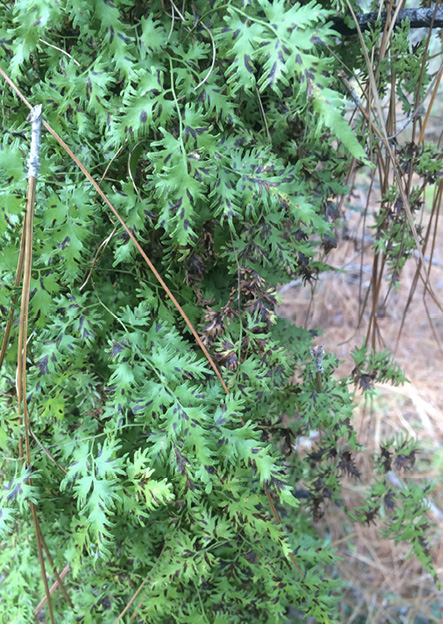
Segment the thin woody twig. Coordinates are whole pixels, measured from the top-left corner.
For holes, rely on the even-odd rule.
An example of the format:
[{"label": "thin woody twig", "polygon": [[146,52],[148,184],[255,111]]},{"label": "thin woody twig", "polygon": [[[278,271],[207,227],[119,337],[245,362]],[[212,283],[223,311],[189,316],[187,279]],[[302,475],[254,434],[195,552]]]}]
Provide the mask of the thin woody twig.
[{"label": "thin woody twig", "polygon": [[[115,233],[117,228],[115,226],[112,233],[108,236],[102,242],[97,249],[94,257],[91,264],[91,267],[84,281],[78,290],[81,292],[88,282],[93,272],[95,266],[99,259],[103,254],[105,250],[107,245]],[[99,185],[100,187],[112,163],[117,157],[120,152],[123,148],[123,146],[120,146],[115,154],[106,167],[104,172],[100,180]]]},{"label": "thin woody twig", "polygon": [[29,430],[33,438],[37,443],[45,454],[47,455],[51,462],[55,464],[64,474],[67,474],[67,471],[62,467],[48,450],[40,441],[37,437],[36,435],[30,427]]},{"label": "thin woody twig", "polygon": [[79,62],[70,55],[69,53],[62,49],[48,42],[41,38],[39,38],[39,41],[50,47],[59,51],[67,56],[72,59],[75,64],[80,67],[81,66]]},{"label": "thin woody twig", "polygon": [[370,119],[371,125],[381,138],[385,146],[390,159],[394,167],[394,174],[412,234],[417,246],[417,251],[420,256],[420,276],[424,284],[426,289],[438,305],[436,296],[423,271],[424,260],[419,239],[412,215],[408,198],[399,173],[399,164],[396,156],[393,151],[388,138],[386,126],[383,116],[380,100],[377,91],[376,81],[367,50],[364,44],[363,36],[355,14],[349,1],[350,0],[346,0],[348,8],[354,20],[362,46],[362,50],[369,76],[369,80],[375,103],[377,113],[381,127],[381,131],[377,130]]},{"label": "thin woody twig", "polygon": [[52,558],[43,536],[40,523],[38,523],[39,532],[44,549],[50,566],[51,566],[58,585],[72,610],[75,612],[75,608],[64,586],[62,579],[57,570],[54,562]]},{"label": "thin woody twig", "polygon": [[[145,586],[148,581],[153,569],[157,565],[164,553],[166,546],[166,542],[165,542],[159,555],[156,561],[150,571],[146,577],[142,582],[128,603],[123,610],[117,617],[112,624],[117,624],[123,617],[128,611],[138,596]],[[137,612],[138,606],[133,615]],[[139,607],[141,603],[140,601]]]},{"label": "thin woody twig", "polygon": [[[42,114],[42,106],[38,105],[31,110],[27,120],[31,122],[31,145],[28,164],[29,168],[26,210],[23,223],[22,244],[24,249],[23,254],[23,272],[22,295],[20,314],[16,383],[17,389],[19,421],[21,424],[21,404],[23,398],[23,415],[25,423],[25,434],[27,466],[31,463],[30,455],[28,419],[26,393],[26,361],[28,318],[29,301],[32,261],[33,219],[36,183],[39,167],[39,160]],[[23,464],[23,442],[21,436],[19,442],[19,455]]]},{"label": "thin woody twig", "polygon": [[[33,615],[36,616],[41,612],[45,605],[47,601],[46,595],[39,603],[33,611]],[[49,590],[49,594],[52,596],[59,585],[59,581],[57,579],[53,584]],[[62,580],[65,577],[69,569],[68,563],[60,574],[58,579]]]},{"label": "thin woody twig", "polygon": [[[29,422],[27,403],[26,378],[27,344],[28,321],[32,260],[33,228],[33,221],[36,185],[40,162],[40,154],[42,115],[42,105],[37,105],[31,109],[28,119],[31,124],[31,144],[28,165],[28,185],[25,217],[23,223],[22,244],[24,248],[22,295],[21,301],[17,357],[17,368],[16,381],[19,424],[24,423],[26,458],[26,465],[30,470],[31,464]],[[36,537],[37,552],[46,596],[51,623],[54,624],[54,617],[43,555],[42,542],[35,504],[31,500],[30,505]],[[19,457],[22,465],[24,461],[23,444],[23,439],[20,435],[19,444]],[[21,410],[23,403],[23,421]]]},{"label": "thin woody twig", "polygon": [[209,28],[202,23],[201,25],[208,33],[211,40],[213,56],[212,57],[211,65],[206,75],[196,87],[194,87],[194,91],[198,90],[209,78],[214,68],[216,59],[216,48],[213,36]]},{"label": "thin woody twig", "polygon": [[[12,326],[15,305],[17,300],[17,294],[16,292],[12,300],[12,304],[10,310],[10,316],[6,324],[4,335],[0,352],[0,371],[1,369],[9,342],[10,333]],[[24,258],[24,251],[25,247],[24,243],[26,224],[26,214],[25,214],[22,231],[19,256],[14,284],[15,289],[19,287],[23,270]]]},{"label": "thin woody twig", "polygon": [[[410,23],[410,28],[420,28],[427,27],[431,24],[434,8],[419,8],[417,9],[403,9],[399,11],[394,27],[400,27],[407,18]],[[379,18],[382,28],[386,22],[388,17],[387,12],[382,12],[380,15],[378,11],[355,15],[361,31],[365,31],[374,26]],[[348,26],[343,17],[332,20],[334,30],[343,35],[349,36],[358,34],[356,29]],[[434,27],[441,27],[443,24],[443,7],[438,7],[434,23]]]}]

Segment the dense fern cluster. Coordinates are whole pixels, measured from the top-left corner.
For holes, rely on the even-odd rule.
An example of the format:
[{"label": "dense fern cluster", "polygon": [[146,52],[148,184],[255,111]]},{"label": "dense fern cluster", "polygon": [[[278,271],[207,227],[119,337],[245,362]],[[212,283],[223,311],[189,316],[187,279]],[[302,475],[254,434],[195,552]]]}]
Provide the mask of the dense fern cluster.
[{"label": "dense fern cluster", "polygon": [[[226,394],[176,310],[137,253],[126,232],[104,208],[77,168],[50,135],[44,134],[35,215],[27,396],[33,433],[32,466],[19,468],[15,389],[16,341],[11,343],[1,377],[0,436],[4,453],[0,529],[6,540],[0,548],[2,622],[33,622],[32,612],[44,592],[37,568],[28,501],[35,500],[45,539],[59,570],[69,563],[68,590],[74,609],[60,597],[53,606],[59,622],[112,623],[146,578],[136,622],[280,622],[290,607],[323,623],[334,620],[336,584],[325,571],[334,558],[312,529],[312,519],[339,497],[341,479],[358,477],[352,454],[359,447],[351,423],[353,400],[347,380],[334,380],[335,357],[325,357],[323,388],[317,386],[310,351],[312,333],[276,318],[276,285],[297,277],[311,282],[322,269],[320,246],[333,240],[330,198],[345,190],[344,176],[351,155],[366,163],[365,153],[342,115],[343,99],[328,46],[334,46],[335,35],[326,22],[330,13],[314,3],[221,1],[184,3],[117,0],[20,0],[0,7],[0,62],[33,104],[42,103],[45,118],[95,177],[161,273],[219,367],[230,393]],[[0,236],[2,252],[0,306],[5,323],[15,293],[14,282],[26,188],[25,166],[28,144],[27,111],[5,86],[2,93]],[[354,375],[363,387],[373,379],[403,380],[386,355],[377,361],[360,351]],[[323,444],[306,459],[293,454],[293,438],[321,428]],[[413,536],[414,549],[423,556],[423,526]],[[269,501],[283,512],[283,529],[274,522]],[[302,478],[308,493],[302,504],[293,494]],[[376,502],[373,494],[358,518],[365,521]],[[301,576],[287,557],[294,552]],[[301,384],[291,381],[296,371]]]}]

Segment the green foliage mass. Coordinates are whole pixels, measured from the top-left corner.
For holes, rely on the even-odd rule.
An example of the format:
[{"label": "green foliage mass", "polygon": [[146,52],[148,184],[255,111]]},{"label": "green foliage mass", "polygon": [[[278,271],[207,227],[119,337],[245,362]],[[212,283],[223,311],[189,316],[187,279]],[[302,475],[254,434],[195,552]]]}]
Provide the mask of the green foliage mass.
[{"label": "green foliage mass", "polygon": [[[322,270],[321,243],[332,236],[329,198],[346,190],[344,179],[351,156],[367,163],[364,149],[343,117],[344,99],[328,47],[336,44],[329,11],[314,3],[197,1],[182,4],[120,0],[19,0],[0,7],[0,62],[32,104],[43,103],[44,117],[94,175],[177,298],[220,369],[231,394],[226,395],[191,334],[123,230],[55,140],[44,132],[36,203],[28,353],[28,400],[32,433],[32,466],[20,468],[17,453],[20,431],[15,396],[16,335],[12,341],[2,370],[0,408],[4,488],[0,496],[1,622],[34,622],[32,611],[44,593],[38,566],[29,501],[35,501],[45,540],[59,570],[69,563],[67,587],[75,610],[59,594],[53,605],[57,622],[112,623],[145,579],[137,622],[211,623],[283,622],[290,608],[318,622],[335,622],[338,584],[330,572],[335,556],[312,527],[327,503],[339,500],[342,479],[359,476],[351,454],[360,448],[351,424],[353,397],[350,385],[357,377],[363,387],[375,379],[404,380],[387,356],[357,351],[354,379],[335,380],[336,358],[326,355],[323,389],[317,387],[310,349],[314,335],[275,316],[276,286],[291,279],[312,280]],[[29,140],[26,110],[7,87],[3,86],[0,213],[1,275],[0,305],[4,327],[16,291],[14,284],[26,187],[25,169]],[[423,524],[412,522],[399,510],[385,533],[411,541],[415,554],[426,553]],[[294,437],[321,429],[322,446],[307,459],[290,451]],[[417,502],[417,492],[400,492],[402,510]],[[274,521],[267,495],[283,516],[283,530]],[[307,499],[295,497],[301,478],[307,486]],[[301,577],[288,558],[291,551],[303,573]],[[357,513],[363,522],[372,507]],[[420,557],[431,570],[430,557]],[[120,620],[129,623],[131,611]]]}]

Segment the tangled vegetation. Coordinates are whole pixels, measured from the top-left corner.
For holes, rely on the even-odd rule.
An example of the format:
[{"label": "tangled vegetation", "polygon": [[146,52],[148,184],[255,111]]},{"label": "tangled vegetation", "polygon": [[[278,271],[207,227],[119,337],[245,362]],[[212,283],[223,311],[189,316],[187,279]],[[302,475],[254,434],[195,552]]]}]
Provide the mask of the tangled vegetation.
[{"label": "tangled vegetation", "polygon": [[[111,212],[59,141],[43,131],[33,222],[33,247],[26,362],[17,376],[20,289],[16,277],[26,193],[26,165],[30,136],[27,110],[6,81],[2,87],[0,173],[1,314],[4,331],[12,309],[12,331],[2,364],[0,408],[3,489],[0,496],[1,621],[24,624],[41,612],[52,622],[181,622],[206,623],[283,622],[290,610],[319,622],[334,622],[341,581],[334,574],[334,552],[314,528],[326,506],[339,505],[342,480],[360,478],[355,456],[362,450],[352,425],[355,387],[370,392],[375,380],[401,383],[406,380],[387,352],[376,353],[368,344],[354,348],[355,369],[345,379],[334,376],[338,359],[329,352],[315,366],[314,333],[276,316],[277,286],[295,278],[311,284],[327,266],[324,254],[335,245],[334,228],[351,169],[372,166],[373,144],[410,164],[407,148],[386,140],[386,128],[364,115],[346,85],[354,71],[361,87],[375,80],[382,97],[395,71],[398,97],[409,115],[430,86],[431,78],[421,70],[425,41],[411,50],[407,21],[391,36],[392,55],[381,59],[375,77],[358,36],[339,39],[330,21],[341,2],[294,3],[283,0],[189,2],[110,0],[21,0],[1,4],[0,66],[32,105],[43,104],[43,118],[92,175],[127,227]],[[425,493],[418,485],[394,492],[385,475],[413,465],[417,449],[411,440],[397,438],[387,441],[374,461],[374,478],[360,507],[351,511],[356,522],[380,522],[384,534],[406,542],[432,575]],[[385,191],[374,235],[376,250],[384,254],[394,286],[422,233],[413,225],[420,194],[406,193],[396,178]],[[416,160],[417,174],[429,177],[438,174],[439,153],[427,144]],[[320,430],[320,443],[305,456],[294,451],[294,440]],[[361,35],[368,50],[377,49],[382,23]],[[25,377],[26,407],[17,405],[17,388]],[[354,104],[358,114],[352,122],[344,116],[346,101]],[[49,585],[57,581],[56,601],[44,586],[43,561]],[[156,270],[181,308],[180,313],[151,268]],[[148,266],[133,243],[135,237],[152,264]],[[46,604],[35,611],[45,593]]]}]

